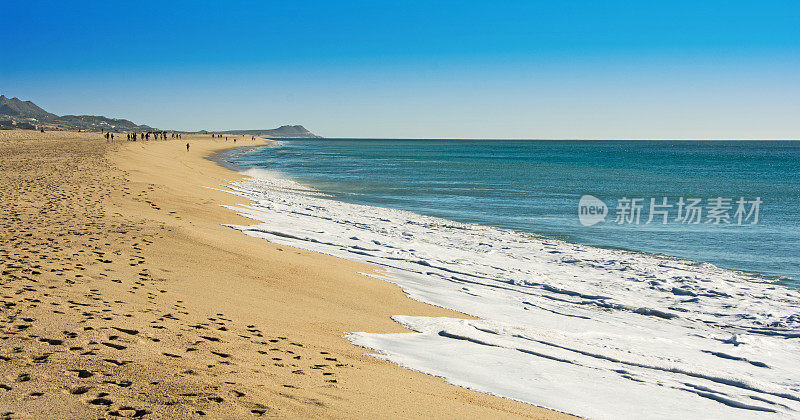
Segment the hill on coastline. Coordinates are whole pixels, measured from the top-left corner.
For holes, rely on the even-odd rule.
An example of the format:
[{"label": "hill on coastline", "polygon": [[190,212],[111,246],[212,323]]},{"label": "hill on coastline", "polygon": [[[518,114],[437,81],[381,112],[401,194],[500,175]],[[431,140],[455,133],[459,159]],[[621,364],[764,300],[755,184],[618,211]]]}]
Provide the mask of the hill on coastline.
[{"label": "hill on coastline", "polygon": [[264,137],[293,138],[319,138],[321,137],[312,133],[301,125],[284,125],[274,129],[235,130],[202,132],[206,133],[251,136]]},{"label": "hill on coastline", "polygon": [[133,131],[137,132],[148,131],[156,130],[148,125],[138,125],[126,119],[118,119],[101,116],[81,115],[67,115],[59,116],[46,111],[31,101],[23,101],[17,98],[9,98],[0,94],[0,128],[18,128],[27,129],[52,128],[75,130],[98,131],[102,130],[109,131]]},{"label": "hill on coastline", "polygon": [[[140,125],[125,119],[110,118],[103,116],[81,115],[65,115],[59,116],[46,111],[31,101],[25,101],[0,95],[0,129],[7,128],[30,129],[64,129],[69,130],[138,132],[161,131],[147,125]],[[300,125],[285,125],[274,129],[244,130],[214,131],[200,131],[196,133],[210,133],[267,137],[293,138],[300,137],[315,138],[319,137],[310,132]],[[175,132],[184,132],[179,130],[165,130]]]},{"label": "hill on coastline", "polygon": [[51,118],[58,118],[58,116],[50,113],[39,107],[31,101],[23,101],[17,98],[8,98],[3,95],[0,95],[0,115],[13,116],[25,118],[40,118],[44,119]]}]

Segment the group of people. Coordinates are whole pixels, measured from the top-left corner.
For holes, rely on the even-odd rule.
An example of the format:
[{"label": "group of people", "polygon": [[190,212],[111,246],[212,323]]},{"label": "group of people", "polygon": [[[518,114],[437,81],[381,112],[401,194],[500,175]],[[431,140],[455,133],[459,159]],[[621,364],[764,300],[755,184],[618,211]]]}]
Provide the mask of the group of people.
[{"label": "group of people", "polygon": [[[211,134],[212,138],[223,138],[223,135],[221,134],[213,134],[213,133]],[[228,141],[228,137],[226,136],[224,136],[225,141]],[[233,138],[233,141],[236,142],[236,138]]]},{"label": "group of people", "polygon": [[[214,138],[223,138],[223,135],[221,134],[213,134],[212,132],[211,137]],[[225,141],[229,140],[227,136],[224,136]],[[251,136],[251,140],[255,140],[255,136]],[[234,142],[236,142],[237,139],[234,136],[233,141]]]},{"label": "group of people", "polygon": [[[129,133],[128,136],[128,140],[135,141],[139,138],[143,140],[149,140],[152,135],[155,140],[167,140],[168,136],[167,132],[162,131],[160,132],[155,132]],[[181,139],[183,134],[179,133],[169,133],[170,138],[175,139]]]},{"label": "group of people", "polygon": [[[167,134],[169,134],[172,139],[182,139],[182,133],[168,133],[164,131],[160,131],[158,132],[149,132],[135,133],[137,132],[126,133],[127,139],[129,141],[137,141],[137,139],[146,140],[150,140],[151,136],[152,136],[154,140],[167,140]],[[102,131],[106,139],[110,141],[114,141],[114,133],[109,131],[108,132]],[[223,134],[211,134],[212,138],[223,138]],[[190,145],[188,142],[186,145],[187,152],[189,151]],[[251,136],[251,140],[255,140],[255,136]],[[234,144],[237,140],[234,136],[233,140]],[[224,135],[225,141],[227,141],[228,137]]]},{"label": "group of people", "polygon": [[[168,136],[173,139],[182,139],[182,133],[168,133],[165,131],[158,131],[154,132],[147,132],[135,133],[137,132],[126,133],[127,141],[150,140],[152,135],[153,140],[167,140]],[[106,139],[110,141],[114,141],[114,133],[109,131],[102,131]],[[226,142],[229,138],[220,134],[211,134],[211,138],[224,138]],[[255,136],[251,136],[251,140],[255,140]],[[238,141],[234,136],[233,141],[234,142]]]},{"label": "group of people", "polygon": [[[146,140],[150,140],[152,136],[153,140],[167,140],[169,136],[169,138],[176,139],[182,139],[182,133],[168,133],[164,131],[159,131],[157,132],[147,132],[135,133],[137,132],[126,133],[126,137],[128,141]],[[114,140],[114,133],[109,131],[104,133],[104,137],[110,141]]]}]

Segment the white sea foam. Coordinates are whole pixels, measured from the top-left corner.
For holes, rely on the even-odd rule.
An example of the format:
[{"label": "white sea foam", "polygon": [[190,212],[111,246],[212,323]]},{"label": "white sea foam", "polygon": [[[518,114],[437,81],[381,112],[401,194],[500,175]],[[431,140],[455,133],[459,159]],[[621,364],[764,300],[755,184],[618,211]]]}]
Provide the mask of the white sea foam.
[{"label": "white sea foam", "polygon": [[264,171],[252,178],[229,185],[231,192],[251,200],[251,205],[229,208],[259,223],[250,226],[230,226],[255,237],[385,267],[387,273],[375,276],[400,285],[412,298],[482,318],[475,320],[397,315],[392,319],[417,332],[397,334],[350,333],[347,337],[355,344],[380,352],[379,356],[408,368],[443,377],[453,384],[591,418],[793,418],[800,414],[800,292],[740,273],[678,259],[577,245],[513,231],[422,216],[409,212],[343,203],[318,196],[313,190]]}]

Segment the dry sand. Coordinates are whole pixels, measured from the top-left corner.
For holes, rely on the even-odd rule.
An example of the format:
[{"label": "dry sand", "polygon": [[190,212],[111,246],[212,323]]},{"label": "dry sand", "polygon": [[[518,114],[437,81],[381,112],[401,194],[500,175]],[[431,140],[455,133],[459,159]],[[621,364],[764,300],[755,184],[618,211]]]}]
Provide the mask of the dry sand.
[{"label": "dry sand", "polygon": [[[110,418],[116,416],[155,418],[229,418],[259,416],[306,417],[509,417],[562,418],[563,414],[449,385],[442,379],[410,371],[367,355],[368,351],[354,346],[341,336],[347,331],[404,332],[389,316],[396,314],[458,317],[457,313],[410,300],[396,286],[358,274],[375,268],[250,237],[221,225],[251,223],[219,205],[245,202],[240,198],[212,189],[240,176],[204,158],[234,144],[205,136],[184,136],[183,140],[108,143],[97,133],[0,131],[0,271],[0,297],[0,417]],[[237,146],[261,144],[240,138]]]}]

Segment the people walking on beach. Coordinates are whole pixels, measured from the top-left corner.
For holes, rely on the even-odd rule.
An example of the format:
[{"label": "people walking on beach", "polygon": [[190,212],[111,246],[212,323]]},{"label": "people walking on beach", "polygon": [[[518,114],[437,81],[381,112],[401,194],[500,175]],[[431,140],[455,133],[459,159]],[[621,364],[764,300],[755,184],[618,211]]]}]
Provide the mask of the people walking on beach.
[{"label": "people walking on beach", "polygon": [[186,145],[187,152],[189,151],[190,145],[188,142]]},{"label": "people walking on beach", "polygon": [[105,137],[108,141],[109,139],[109,134],[111,133],[106,132],[105,135]]}]

